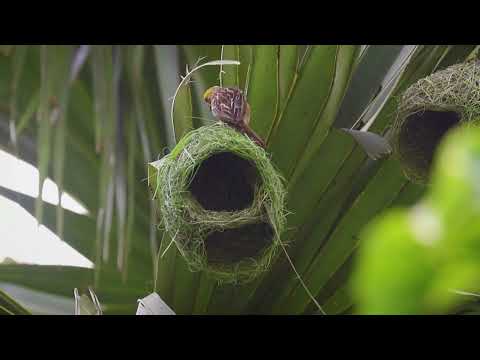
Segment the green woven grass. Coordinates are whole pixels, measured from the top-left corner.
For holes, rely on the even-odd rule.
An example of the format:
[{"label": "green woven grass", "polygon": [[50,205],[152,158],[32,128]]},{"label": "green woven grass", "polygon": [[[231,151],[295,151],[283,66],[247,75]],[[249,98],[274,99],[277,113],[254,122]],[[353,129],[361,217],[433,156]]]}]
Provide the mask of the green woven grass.
[{"label": "green woven grass", "polygon": [[480,114],[480,61],[471,61],[452,66],[422,79],[407,89],[400,100],[397,119],[395,123],[393,136],[394,150],[401,162],[406,176],[414,182],[424,183],[428,182],[432,160],[438,144],[449,130],[457,126],[478,126],[478,118]]},{"label": "green woven grass", "polygon": [[160,217],[160,225],[165,231],[167,244],[173,241],[192,271],[205,271],[221,283],[244,283],[253,280],[261,273],[268,270],[278,252],[280,244],[280,237],[285,227],[286,217],[284,206],[285,192],[284,181],[272,164],[265,151],[244,135],[221,123],[200,128],[189,133],[180,141],[170,154],[149,166],[149,185],[154,193]]}]

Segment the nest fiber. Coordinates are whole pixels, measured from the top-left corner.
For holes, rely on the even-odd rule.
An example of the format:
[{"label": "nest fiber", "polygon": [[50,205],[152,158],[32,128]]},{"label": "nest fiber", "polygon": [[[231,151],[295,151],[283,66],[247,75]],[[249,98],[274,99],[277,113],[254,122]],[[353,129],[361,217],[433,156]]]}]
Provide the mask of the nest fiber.
[{"label": "nest fiber", "polygon": [[402,164],[406,176],[413,181],[423,183],[428,182],[431,164],[437,146],[445,134],[455,126],[477,126],[480,113],[480,62],[476,60],[451,66],[422,79],[407,89],[400,100],[397,119],[394,126],[394,149]]},{"label": "nest fiber", "polygon": [[161,226],[167,236],[162,248],[173,241],[192,271],[205,271],[221,283],[244,283],[250,281],[269,268],[280,247],[280,238],[285,226],[285,215],[284,204],[285,192],[284,181],[272,164],[265,151],[246,136],[221,123],[200,128],[189,133],[181,140],[169,155],[149,166],[150,185],[158,205]]}]

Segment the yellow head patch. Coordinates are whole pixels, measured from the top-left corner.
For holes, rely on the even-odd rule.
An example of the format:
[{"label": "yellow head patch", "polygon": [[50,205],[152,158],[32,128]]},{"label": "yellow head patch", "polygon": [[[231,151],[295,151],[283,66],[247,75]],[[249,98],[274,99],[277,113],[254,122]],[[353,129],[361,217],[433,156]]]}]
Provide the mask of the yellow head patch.
[{"label": "yellow head patch", "polygon": [[213,94],[219,87],[217,86],[213,86],[206,90],[203,95],[203,98],[205,102],[210,103],[211,99],[211,98]]}]

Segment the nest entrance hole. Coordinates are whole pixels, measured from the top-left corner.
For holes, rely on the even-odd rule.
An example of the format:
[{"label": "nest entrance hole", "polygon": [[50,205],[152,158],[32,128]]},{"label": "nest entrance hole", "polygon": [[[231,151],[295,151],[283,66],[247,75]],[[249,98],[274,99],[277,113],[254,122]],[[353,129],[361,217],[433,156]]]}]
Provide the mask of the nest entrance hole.
[{"label": "nest entrance hole", "polygon": [[399,135],[399,143],[400,151],[411,168],[418,169],[425,173],[429,172],[435,151],[442,138],[449,130],[458,125],[461,119],[460,114],[454,111],[437,111],[427,110],[422,112],[418,112],[407,117],[403,125]]},{"label": "nest entrance hole", "polygon": [[273,231],[271,226],[267,223],[263,223],[249,224],[233,229],[212,232],[204,241],[208,263],[235,263],[246,258],[255,258],[264,249],[271,244],[273,237]]},{"label": "nest entrance hole", "polygon": [[256,185],[259,180],[258,172],[254,165],[249,161],[239,156],[229,152],[223,152],[214,154],[199,164],[195,170],[194,175],[189,187],[191,193],[204,209],[212,211],[238,211],[250,207],[253,203]]}]

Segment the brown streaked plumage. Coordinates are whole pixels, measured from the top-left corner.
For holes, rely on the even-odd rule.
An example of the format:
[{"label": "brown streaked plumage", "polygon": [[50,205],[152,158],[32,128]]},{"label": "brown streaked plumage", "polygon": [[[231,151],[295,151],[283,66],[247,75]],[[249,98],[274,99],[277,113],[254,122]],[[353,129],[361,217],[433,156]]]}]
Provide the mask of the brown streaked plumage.
[{"label": "brown streaked plumage", "polygon": [[265,142],[249,127],[250,117],[250,107],[243,93],[240,89],[233,87],[223,87],[215,86],[208,89],[204,94],[204,100],[207,102],[214,117],[226,123],[241,132],[246,134],[261,147],[265,148]]}]

